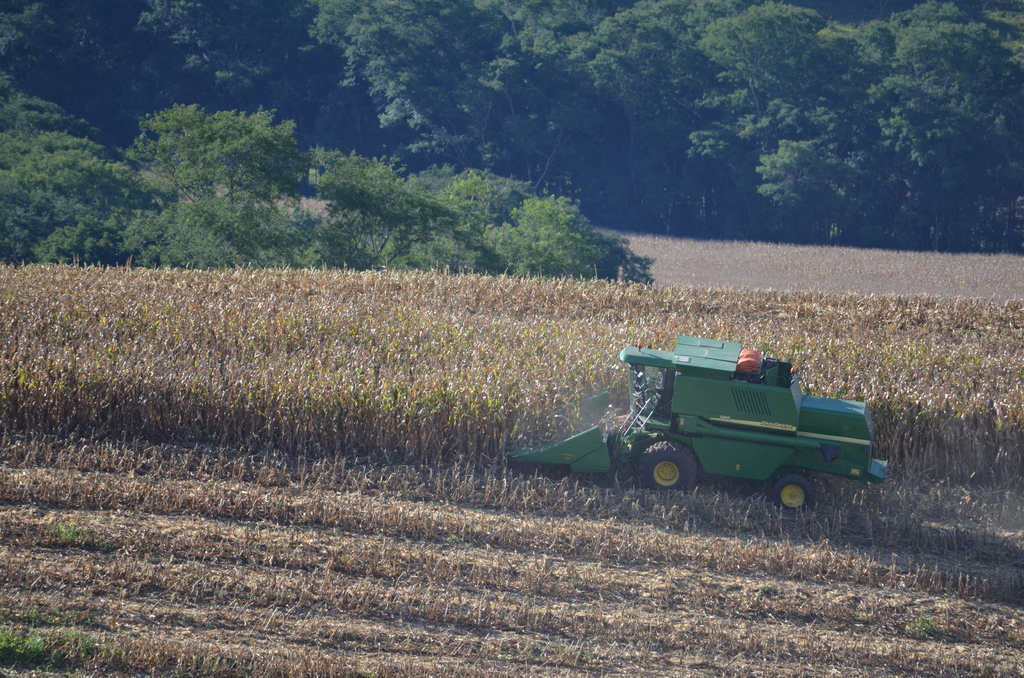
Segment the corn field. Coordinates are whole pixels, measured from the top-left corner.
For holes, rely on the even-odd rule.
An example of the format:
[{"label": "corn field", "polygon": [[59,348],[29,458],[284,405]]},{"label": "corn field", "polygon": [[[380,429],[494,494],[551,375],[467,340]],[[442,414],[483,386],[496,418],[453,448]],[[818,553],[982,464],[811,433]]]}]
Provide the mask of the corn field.
[{"label": "corn field", "polygon": [[[181,271],[23,267],[0,270],[0,673],[14,675],[349,676],[1020,676],[1024,668],[1024,497],[1020,494],[1022,306],[975,301],[647,287],[609,283],[396,273],[281,271]],[[766,501],[761,487],[714,479],[689,495],[640,491],[628,477],[567,477],[504,466],[506,449],[567,433],[576,400],[610,388],[622,407],[627,385],[617,351],[637,342],[670,349],[679,333],[740,341],[800,365],[805,390],[821,395],[866,399],[875,413],[877,456],[892,460],[893,477],[877,487],[823,478],[816,510],[785,514]]]},{"label": "corn field", "polygon": [[497,465],[510,447],[563,434],[559,416],[579,399],[606,389],[623,398],[627,383],[617,355],[622,346],[639,342],[671,349],[678,333],[739,341],[800,365],[805,391],[824,396],[867,400],[877,425],[878,456],[889,459],[892,467],[954,482],[1015,483],[1024,470],[1024,335],[1024,305],[961,300],[758,292],[703,288],[657,289],[624,284],[403,273],[236,271],[214,272],[26,267],[0,269],[0,362],[0,421],[7,430],[123,436],[282,454],[305,463],[341,455],[426,464],[468,461],[484,467]]}]

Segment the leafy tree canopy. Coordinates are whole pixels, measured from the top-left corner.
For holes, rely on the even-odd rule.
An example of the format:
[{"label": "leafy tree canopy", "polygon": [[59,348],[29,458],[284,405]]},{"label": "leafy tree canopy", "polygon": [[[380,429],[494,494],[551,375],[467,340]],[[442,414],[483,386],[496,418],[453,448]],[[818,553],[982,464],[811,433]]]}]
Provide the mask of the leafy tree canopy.
[{"label": "leafy tree canopy", "polygon": [[90,130],[83,122],[68,115],[57,106],[16,91],[6,79],[0,78],[0,259],[7,261],[68,261],[77,260],[112,264],[123,260],[119,248],[119,232],[129,212],[140,204],[141,198],[134,175],[128,166],[107,157],[106,149],[83,136]]},{"label": "leafy tree canopy", "polygon": [[[186,209],[183,205],[217,199],[227,214],[259,205],[260,224],[281,223],[294,256],[275,258],[247,246],[217,261],[355,261],[352,254],[316,254],[323,223],[370,223],[367,211],[329,214],[294,207],[297,194],[313,195],[296,148],[318,147],[385,161],[408,192],[415,184],[457,217],[434,220],[415,238],[387,236],[384,249],[363,241],[364,265],[426,265],[490,271],[503,263],[493,237],[529,197],[563,196],[596,226],[688,236],[928,249],[1024,252],[1024,61],[1024,11],[1015,0],[875,0],[257,0],[12,0],[0,3],[0,71],[20,94],[0,96],[0,123],[9,135],[32,134],[4,145],[9,172],[47,132],[119,146],[131,145],[137,119],[149,115],[131,151],[166,221],[199,223],[215,204]],[[98,207],[81,226],[71,215],[42,178],[30,191],[26,172],[6,188],[10,245],[25,258],[53,229],[78,233],[123,219]],[[523,184],[527,197],[497,212],[474,211],[496,175]],[[454,195],[433,190],[428,168],[448,164],[459,183]],[[79,145],[73,151],[116,160],[119,153]],[[102,236],[68,236],[64,243],[106,242]],[[56,172],[74,185],[70,169]],[[269,110],[294,123],[276,123]]]},{"label": "leafy tree canopy", "polygon": [[401,263],[414,246],[426,242],[455,218],[455,213],[420,185],[406,181],[400,174],[393,160],[366,158],[334,151],[317,150],[312,154],[318,196],[327,202],[327,224],[317,238],[320,256],[327,265],[363,268]]},{"label": "leafy tree canopy", "polygon": [[251,115],[243,112],[225,111],[208,114],[198,106],[176,106],[148,117],[140,123],[144,133],[138,137],[128,155],[152,173],[154,186],[176,199],[190,202],[219,196],[268,207],[279,200],[298,197],[298,178],[306,165],[305,157],[297,148],[292,121],[273,124],[274,112],[260,111]]},{"label": "leafy tree canopy", "polygon": [[298,199],[298,178],[307,166],[306,156],[297,149],[292,122],[273,123],[273,112],[260,111],[253,114],[224,111],[208,114],[197,106],[178,105],[145,118],[140,125],[143,130],[128,155],[142,166],[163,207],[159,211],[139,214],[126,233],[127,246],[139,254],[141,262],[159,265],[186,265],[198,267],[248,264],[260,265],[292,263],[298,236],[289,225],[288,212]]}]

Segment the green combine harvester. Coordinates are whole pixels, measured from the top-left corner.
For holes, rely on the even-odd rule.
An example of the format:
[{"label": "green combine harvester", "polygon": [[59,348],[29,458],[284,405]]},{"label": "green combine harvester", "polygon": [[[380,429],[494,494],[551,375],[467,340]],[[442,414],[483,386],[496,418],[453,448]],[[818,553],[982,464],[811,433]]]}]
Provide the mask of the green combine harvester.
[{"label": "green combine harvester", "polygon": [[[812,472],[828,473],[863,482],[883,482],[888,462],[871,458],[873,426],[868,409],[860,402],[803,395],[793,365],[741,347],[739,343],[680,336],[673,352],[637,347],[624,348],[619,356],[631,369],[631,411],[621,426],[605,434],[596,426],[553,446],[510,452],[509,461],[567,466],[574,472],[602,473],[632,467],[641,484],[649,489],[690,491],[696,484],[699,469],[708,474],[772,482],[772,499],[782,507],[795,508],[814,504],[814,489],[807,477]],[[607,392],[582,403],[581,420],[600,416],[610,406]]]}]

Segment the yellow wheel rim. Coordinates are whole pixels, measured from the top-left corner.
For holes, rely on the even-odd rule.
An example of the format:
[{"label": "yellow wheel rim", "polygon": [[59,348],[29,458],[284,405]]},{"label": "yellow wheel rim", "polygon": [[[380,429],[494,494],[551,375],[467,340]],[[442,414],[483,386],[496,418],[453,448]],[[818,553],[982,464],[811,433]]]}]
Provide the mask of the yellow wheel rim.
[{"label": "yellow wheel rim", "polygon": [[792,508],[796,508],[804,504],[805,500],[805,492],[798,484],[789,484],[782,489],[780,496],[782,503],[786,506]]},{"label": "yellow wheel rim", "polygon": [[678,467],[673,462],[667,461],[663,461],[656,465],[653,473],[655,481],[660,485],[665,487],[669,487],[675,484],[679,479],[680,475]]}]

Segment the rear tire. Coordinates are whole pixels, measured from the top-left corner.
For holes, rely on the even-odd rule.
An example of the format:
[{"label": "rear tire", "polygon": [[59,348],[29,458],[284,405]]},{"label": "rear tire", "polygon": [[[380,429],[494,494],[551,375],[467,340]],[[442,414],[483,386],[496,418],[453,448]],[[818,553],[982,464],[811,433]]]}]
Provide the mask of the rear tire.
[{"label": "rear tire", "polygon": [[785,510],[794,510],[813,506],[815,499],[814,486],[803,476],[793,474],[781,477],[775,484],[772,491],[772,501]]},{"label": "rear tire", "polygon": [[642,456],[637,466],[636,473],[641,485],[648,489],[663,491],[680,490],[688,492],[696,486],[697,464],[692,452],[683,445],[670,441],[661,441],[651,446]]}]

